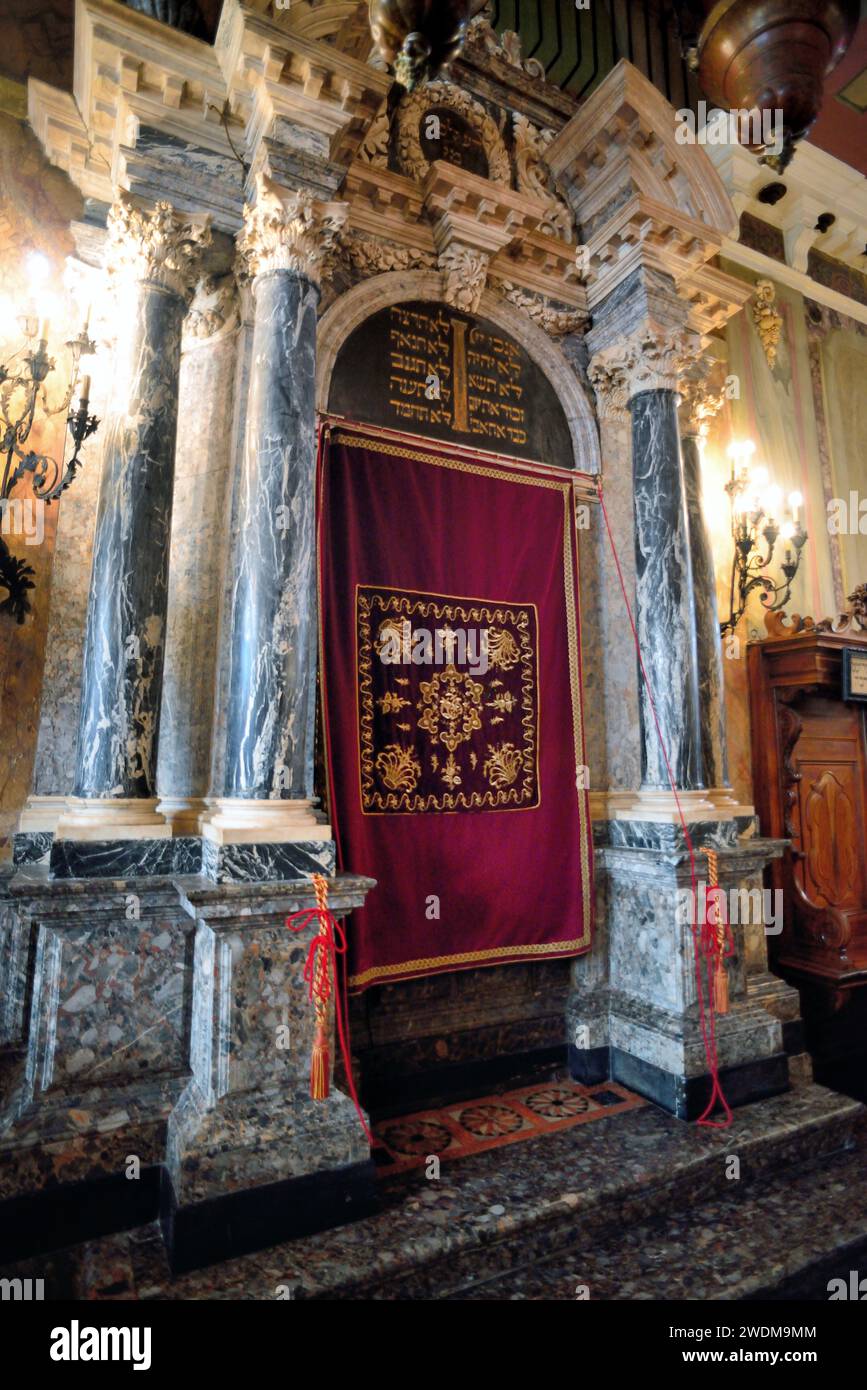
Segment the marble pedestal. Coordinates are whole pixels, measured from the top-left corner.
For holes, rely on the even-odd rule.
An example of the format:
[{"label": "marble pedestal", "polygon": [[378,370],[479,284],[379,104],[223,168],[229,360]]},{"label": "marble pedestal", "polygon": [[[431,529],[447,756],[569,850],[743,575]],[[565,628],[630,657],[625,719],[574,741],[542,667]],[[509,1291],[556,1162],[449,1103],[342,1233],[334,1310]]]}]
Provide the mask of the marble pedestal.
[{"label": "marble pedestal", "polygon": [[87,879],[101,880],[131,877],[159,877],[200,874],[214,883],[288,881],[308,879],[315,873],[334,874],[337,848],[331,837],[306,839],[289,842],[251,842],[235,844],[216,844],[206,835],[178,835],[162,839],[76,840],[55,838],[51,832],[27,832],[15,835],[13,851],[15,866],[48,865],[51,877],[60,880]]},{"label": "marble pedestal", "polygon": [[[32,867],[0,882],[0,1260],[51,1248],[162,1216],[178,1267],[200,1263],[354,1217],[369,1209],[374,1195],[367,1142],[351,1101],[335,1090],[324,1103],[311,1100],[308,1087],[315,1019],[302,976],[313,926],[296,935],[285,928],[287,915],[315,904],[311,883],[216,885],[199,876],[59,881]],[[330,903],[337,917],[362,903],[372,881],[343,875],[330,883]]]},{"label": "marble pedestal", "polygon": [[[704,1110],[711,1087],[698,1002],[693,932],[685,911],[690,883],[689,857],[681,828],[671,824],[631,821],[610,821],[596,852],[596,874],[605,903],[609,948],[609,969],[606,983],[576,976],[567,1014],[571,1073],[577,1081],[594,1081],[606,1074],[648,1097],[682,1119],[694,1119]],[[731,1012],[716,1016],[716,1044],[721,1083],[731,1105],[741,1104],[788,1089],[788,1063],[781,1019],[750,993],[746,934],[763,929],[758,922],[732,924],[736,953],[726,962]],[[732,889],[755,895],[737,898],[738,916],[761,914],[762,870],[783,852],[785,842],[743,836],[743,828],[734,821],[697,822],[689,827],[696,849],[696,872],[699,884],[707,883],[707,862],[700,849],[710,847],[718,853],[720,883],[730,898]]]}]

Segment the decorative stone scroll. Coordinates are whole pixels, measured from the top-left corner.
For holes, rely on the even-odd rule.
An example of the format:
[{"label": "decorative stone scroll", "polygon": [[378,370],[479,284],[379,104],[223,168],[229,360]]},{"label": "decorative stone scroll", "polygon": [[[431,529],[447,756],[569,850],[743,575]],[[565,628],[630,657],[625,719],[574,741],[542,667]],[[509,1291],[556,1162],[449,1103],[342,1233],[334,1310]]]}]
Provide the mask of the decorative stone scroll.
[{"label": "decorative stone scroll", "polygon": [[[452,111],[477,137],[487,164],[487,175],[494,184],[511,187],[511,168],[508,152],[495,122],[484,106],[463,90],[446,82],[432,82],[403,98],[397,112],[397,155],[402,172],[419,181],[423,180],[430,165],[437,156],[426,153],[423,143],[423,124],[427,116]],[[442,158],[450,158],[445,152]],[[449,162],[457,162],[453,156]]]},{"label": "decorative stone scroll", "polygon": [[261,172],[257,177],[257,193],[255,205],[245,207],[245,224],[237,245],[240,271],[252,277],[277,270],[289,270],[305,277],[318,286],[324,274],[329,272],[338,232],[348,219],[348,204],[334,202],[324,203],[318,200],[306,189],[287,190]]},{"label": "decorative stone scroll", "polygon": [[169,202],[159,201],[151,212],[135,204],[127,193],[122,192],[108,213],[105,261],[115,285],[122,281],[146,281],[177,294],[187,302],[191,300],[198,277],[202,251],[211,243],[210,221],[208,217],[192,218],[177,214]]},{"label": "decorative stone scroll", "polygon": [[551,176],[544,161],[547,148],[555,137],[554,131],[537,129],[520,111],[512,114],[518,190],[537,199],[546,206],[546,216],[540,225],[542,231],[570,243],[575,239],[574,220],[566,202],[551,189]]},{"label": "decorative stone scroll", "polygon": [[339,237],[339,248],[352,271],[361,277],[408,269],[433,268],[437,263],[434,254],[417,247],[383,241],[365,234],[352,230],[342,232]]}]

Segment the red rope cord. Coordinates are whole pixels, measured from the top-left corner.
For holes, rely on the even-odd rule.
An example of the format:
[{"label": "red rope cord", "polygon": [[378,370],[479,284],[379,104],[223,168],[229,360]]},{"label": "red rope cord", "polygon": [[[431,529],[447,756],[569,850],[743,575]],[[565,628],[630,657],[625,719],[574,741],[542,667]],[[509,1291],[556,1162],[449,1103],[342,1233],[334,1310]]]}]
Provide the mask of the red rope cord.
[{"label": "red rope cord", "polygon": [[[646,670],[618,553],[613,536],[600,481],[597,490],[607,533],[633,637],[643,682],[645,686],[661,751],[688,849],[693,910],[692,926],[700,1023],[708,1065],[713,1084],[707,1106],[695,1123],[713,1128],[728,1128],[734,1118],[720,1084],[714,1011],[711,1003],[708,1018],[702,985],[701,956],[706,955],[708,975],[708,998],[712,1001],[713,979],[717,946],[716,932],[707,921],[706,908],[700,928],[698,922],[698,896],[694,846],[682,808],[661,729],[650,681]],[[724,1112],[725,1120],[717,1121],[709,1118],[718,1099]]]}]

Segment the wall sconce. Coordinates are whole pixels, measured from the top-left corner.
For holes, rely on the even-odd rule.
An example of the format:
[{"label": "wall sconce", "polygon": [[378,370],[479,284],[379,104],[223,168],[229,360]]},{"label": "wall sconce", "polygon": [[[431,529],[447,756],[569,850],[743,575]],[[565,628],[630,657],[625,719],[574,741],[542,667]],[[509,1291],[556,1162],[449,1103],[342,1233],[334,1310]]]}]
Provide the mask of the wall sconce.
[{"label": "wall sconce", "polygon": [[[57,365],[48,352],[49,320],[26,312],[17,319],[25,343],[0,365],[0,523],[0,589],[6,589],[8,597],[0,603],[0,613],[10,613],[21,624],[30,608],[28,591],[33,589],[33,568],[11,554],[2,534],[12,513],[11,493],[27,474],[32,475],[32,494],[40,502],[50,504],[71,484],[80,466],[80,450],[84,441],[97,430],[99,420],[89,413],[90,376],[82,376],[76,408],[69,409],[78,381],[80,358],[95,351],[95,343],[89,338],[87,317],[78,338],[65,343],[71,359],[68,371],[68,384],[58,405],[50,408],[45,382]],[[39,407],[46,418],[67,412],[66,424],[60,462],[27,446]],[[28,258],[27,268],[35,298],[41,290],[50,271],[50,263],[36,252]],[[70,435],[72,443],[71,455],[66,458]]]},{"label": "wall sconce", "polygon": [[[803,547],[808,538],[800,518],[803,499],[799,492],[791,492],[788,499],[790,514],[781,520],[783,493],[780,487],[770,484],[767,469],[750,465],[756,446],[750,440],[732,443],[728,451],[731,462],[731,477],[725,488],[729,497],[734,551],[731,575],[728,619],[720,624],[722,635],[734,630],[745,610],[750,592],[758,588],[762,605],[770,612],[783,608],[790,596],[792,583],[798,571]],[[777,584],[766,571],[773,559],[777,542],[781,536],[786,545],[785,556],[781,564],[783,579]]]}]

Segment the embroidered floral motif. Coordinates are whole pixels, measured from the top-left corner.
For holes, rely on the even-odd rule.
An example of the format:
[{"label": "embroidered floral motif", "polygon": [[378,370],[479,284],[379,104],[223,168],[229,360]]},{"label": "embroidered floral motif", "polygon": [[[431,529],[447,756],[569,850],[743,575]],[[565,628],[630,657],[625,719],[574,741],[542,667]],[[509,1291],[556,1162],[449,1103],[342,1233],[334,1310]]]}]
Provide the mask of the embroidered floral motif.
[{"label": "embroidered floral motif", "polygon": [[[361,801],[365,813],[430,812],[531,808],[539,804],[538,760],[537,615],[533,605],[433,595],[361,585],[357,591],[357,659]],[[432,645],[422,635],[433,631],[440,640]]]}]

